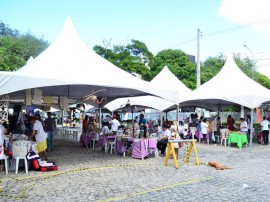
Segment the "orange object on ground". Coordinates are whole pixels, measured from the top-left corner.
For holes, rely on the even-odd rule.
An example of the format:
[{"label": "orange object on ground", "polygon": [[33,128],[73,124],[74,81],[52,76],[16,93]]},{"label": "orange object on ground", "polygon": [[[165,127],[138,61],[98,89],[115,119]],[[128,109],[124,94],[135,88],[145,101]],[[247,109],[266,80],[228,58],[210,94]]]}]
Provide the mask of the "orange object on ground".
[{"label": "orange object on ground", "polygon": [[223,170],[227,169],[231,169],[233,168],[229,167],[223,165],[216,162],[208,162],[208,166],[209,165],[216,168],[216,170]]}]

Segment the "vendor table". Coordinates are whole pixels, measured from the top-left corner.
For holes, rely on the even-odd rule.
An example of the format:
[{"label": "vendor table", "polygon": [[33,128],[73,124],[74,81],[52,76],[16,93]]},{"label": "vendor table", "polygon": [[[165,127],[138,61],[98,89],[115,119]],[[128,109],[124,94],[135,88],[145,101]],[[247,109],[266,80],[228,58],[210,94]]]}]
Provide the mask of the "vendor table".
[{"label": "vendor table", "polygon": [[172,150],[172,152],[174,163],[175,168],[178,168],[178,160],[177,160],[175,152],[173,143],[179,143],[183,142],[185,143],[189,143],[188,153],[187,153],[185,161],[187,164],[189,161],[189,160],[191,153],[192,149],[194,150],[196,165],[198,165],[200,164],[197,152],[197,149],[195,145],[196,140],[194,139],[188,139],[184,140],[168,140],[168,144],[167,149],[168,147],[164,163],[165,166],[167,166],[168,160],[171,152]]},{"label": "vendor table", "polygon": [[147,147],[148,149],[147,144],[148,146],[148,140],[146,139],[134,139],[133,143],[132,144],[132,156],[133,158],[142,159],[142,160],[146,157],[147,157],[149,153]]},{"label": "vendor table", "polygon": [[116,143],[116,149],[117,153],[123,153],[123,157],[125,157],[126,152],[128,144],[130,147],[132,143],[134,139],[134,138],[130,136],[122,136],[119,138],[117,138]]},{"label": "vendor table", "polygon": [[243,144],[246,144],[247,147],[248,142],[246,133],[236,132],[230,132],[229,135],[228,140],[228,144],[235,143],[236,143],[239,148],[241,149]]},{"label": "vendor table", "polygon": [[72,140],[76,142],[78,142],[78,137],[81,132],[82,134],[82,132],[81,128],[77,128],[67,127],[64,129],[65,133],[65,140],[69,140],[69,138],[67,137],[72,136]]}]

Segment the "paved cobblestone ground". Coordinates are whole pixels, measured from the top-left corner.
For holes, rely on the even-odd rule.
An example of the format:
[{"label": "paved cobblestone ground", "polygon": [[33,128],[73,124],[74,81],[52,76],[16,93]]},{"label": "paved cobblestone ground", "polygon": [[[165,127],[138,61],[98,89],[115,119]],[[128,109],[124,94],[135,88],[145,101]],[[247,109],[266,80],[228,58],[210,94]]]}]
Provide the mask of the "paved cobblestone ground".
[{"label": "paved cobblestone ground", "polygon": [[[3,172],[0,175],[4,189],[0,194],[0,201],[86,201],[192,201],[270,201],[270,146],[265,146],[254,144],[252,148],[242,148],[241,150],[235,147],[229,147],[197,144],[198,153],[200,161],[206,163],[210,161],[215,161],[233,168],[232,170],[217,171],[212,167],[204,165],[196,166],[193,153],[189,164],[183,164],[182,159],[184,152],[183,148],[179,153],[179,169],[173,168],[173,161],[169,160],[168,166],[164,166],[164,157],[150,157],[144,160],[140,160],[129,157],[122,157],[119,155],[112,155],[102,152],[100,148],[92,149],[88,149],[80,146],[76,143],[57,140],[55,150],[49,153],[49,159],[56,161],[59,165],[59,171],[44,172],[30,171],[27,175],[22,168],[17,176],[11,171],[7,177]],[[25,192],[24,196],[21,195]]]}]

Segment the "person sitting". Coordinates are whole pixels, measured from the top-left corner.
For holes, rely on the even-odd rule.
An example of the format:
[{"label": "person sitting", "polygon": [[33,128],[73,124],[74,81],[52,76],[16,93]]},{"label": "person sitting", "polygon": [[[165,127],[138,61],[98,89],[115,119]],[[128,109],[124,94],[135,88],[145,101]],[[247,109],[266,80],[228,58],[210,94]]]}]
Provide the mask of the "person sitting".
[{"label": "person sitting", "polygon": [[157,147],[161,152],[161,156],[164,156],[168,141],[168,138],[172,137],[171,136],[171,132],[168,128],[168,125],[164,124],[163,124],[162,128],[162,132],[160,134],[160,138],[159,138],[157,143]]},{"label": "person sitting", "polygon": [[101,131],[101,135],[105,134],[109,134],[109,130],[108,123],[106,122],[102,122],[102,126],[103,126]]}]

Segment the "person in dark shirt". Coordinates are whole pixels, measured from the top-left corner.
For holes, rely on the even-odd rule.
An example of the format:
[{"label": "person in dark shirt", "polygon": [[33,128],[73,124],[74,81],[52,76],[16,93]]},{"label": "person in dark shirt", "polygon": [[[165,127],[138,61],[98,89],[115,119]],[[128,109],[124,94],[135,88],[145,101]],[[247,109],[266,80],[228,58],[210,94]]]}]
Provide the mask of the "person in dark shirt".
[{"label": "person in dark shirt", "polygon": [[44,124],[45,128],[45,132],[47,132],[48,136],[48,146],[47,151],[49,152],[53,150],[53,142],[54,134],[56,129],[56,125],[55,121],[52,117],[52,113],[50,112],[47,113],[48,118],[46,120],[45,118]]},{"label": "person in dark shirt", "polygon": [[146,124],[146,119],[144,119],[144,114],[140,114],[139,125],[144,124]]}]

